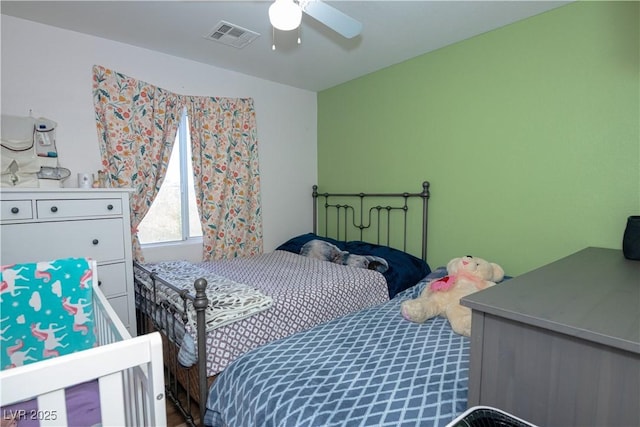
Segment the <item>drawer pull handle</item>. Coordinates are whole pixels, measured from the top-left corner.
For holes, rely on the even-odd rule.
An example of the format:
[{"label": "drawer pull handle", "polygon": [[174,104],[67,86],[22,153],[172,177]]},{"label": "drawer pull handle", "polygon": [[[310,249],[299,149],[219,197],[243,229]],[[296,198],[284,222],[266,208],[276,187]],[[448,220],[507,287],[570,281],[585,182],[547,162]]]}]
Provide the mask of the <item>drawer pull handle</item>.
[{"label": "drawer pull handle", "polygon": [[11,213],[15,214],[19,213],[19,208],[17,207],[12,207],[11,209]]},{"label": "drawer pull handle", "polygon": [[111,204],[110,203],[107,207],[108,210],[113,210],[114,206]]},{"label": "drawer pull handle", "polygon": [[56,206],[52,206],[50,209],[52,213],[53,212],[54,213],[58,211],[58,208]]},{"label": "drawer pull handle", "polygon": [[99,241],[98,239],[93,239],[92,243],[94,244],[92,245],[98,245]]},{"label": "drawer pull handle", "polygon": [[98,283],[99,288],[102,284],[102,282],[100,279],[98,282]]}]

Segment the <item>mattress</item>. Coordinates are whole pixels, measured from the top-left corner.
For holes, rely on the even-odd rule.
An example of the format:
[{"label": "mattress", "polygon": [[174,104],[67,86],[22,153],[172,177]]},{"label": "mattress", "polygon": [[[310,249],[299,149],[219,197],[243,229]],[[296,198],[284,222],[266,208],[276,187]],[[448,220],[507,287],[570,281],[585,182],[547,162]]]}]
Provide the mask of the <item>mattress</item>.
[{"label": "mattress", "polygon": [[[272,252],[252,257],[213,261],[196,264],[199,268],[239,283],[252,286],[273,300],[269,308],[242,319],[207,332],[206,337],[207,349],[207,376],[212,376],[220,372],[239,356],[252,349],[347,314],[388,301],[388,289],[384,276],[376,271],[336,264],[283,251],[277,250]],[[185,335],[177,334],[181,342],[180,361],[185,367],[196,363],[195,330],[187,324]]]}]

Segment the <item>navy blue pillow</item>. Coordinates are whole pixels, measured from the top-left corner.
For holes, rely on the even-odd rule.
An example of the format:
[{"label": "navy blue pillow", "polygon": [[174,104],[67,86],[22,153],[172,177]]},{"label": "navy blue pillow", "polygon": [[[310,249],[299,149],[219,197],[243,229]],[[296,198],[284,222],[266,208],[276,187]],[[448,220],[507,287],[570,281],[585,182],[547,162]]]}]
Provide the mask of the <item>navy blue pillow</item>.
[{"label": "navy blue pillow", "polygon": [[429,265],[421,259],[400,250],[385,246],[359,241],[351,241],[346,243],[345,248],[349,253],[361,255],[374,255],[385,259],[389,265],[389,269],[384,273],[388,285],[389,297],[392,298],[398,293],[416,284],[423,278],[431,272]]},{"label": "navy blue pillow", "polygon": [[355,241],[345,242],[326,237],[320,236],[313,233],[307,233],[293,238],[279,246],[276,250],[283,250],[298,254],[304,244],[312,240],[317,239],[323,240],[333,244],[342,250],[353,254],[362,255],[374,255],[385,259],[389,265],[389,269],[383,274],[386,279],[388,287],[389,297],[392,298],[398,293],[414,285],[431,272],[430,268],[426,262],[414,256],[400,250],[380,245],[359,241]]},{"label": "navy blue pillow", "polygon": [[345,250],[345,242],[337,241],[337,240],[326,237],[319,236],[313,233],[302,234],[291,239],[279,246],[276,250],[282,250],[291,252],[296,254],[300,254],[300,251],[303,245],[312,240],[317,239],[326,241],[333,244],[343,251]]}]

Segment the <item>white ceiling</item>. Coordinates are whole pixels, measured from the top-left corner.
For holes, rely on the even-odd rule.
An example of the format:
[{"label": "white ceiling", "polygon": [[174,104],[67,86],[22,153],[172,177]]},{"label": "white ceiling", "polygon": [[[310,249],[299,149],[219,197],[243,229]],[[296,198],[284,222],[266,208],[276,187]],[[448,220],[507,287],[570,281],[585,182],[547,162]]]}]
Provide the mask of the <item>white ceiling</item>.
[{"label": "white ceiling", "polygon": [[[153,50],[312,91],[319,91],[411,58],[566,4],[569,1],[453,1],[326,1],[332,6],[363,23],[362,35],[348,41],[305,14],[301,28],[302,44],[296,45],[297,31],[284,32],[275,31],[276,50],[272,52],[273,32],[268,19],[268,9],[272,1],[4,1],[0,3],[1,13]],[[240,49],[213,42],[204,38],[221,19],[261,34],[255,41]]]}]

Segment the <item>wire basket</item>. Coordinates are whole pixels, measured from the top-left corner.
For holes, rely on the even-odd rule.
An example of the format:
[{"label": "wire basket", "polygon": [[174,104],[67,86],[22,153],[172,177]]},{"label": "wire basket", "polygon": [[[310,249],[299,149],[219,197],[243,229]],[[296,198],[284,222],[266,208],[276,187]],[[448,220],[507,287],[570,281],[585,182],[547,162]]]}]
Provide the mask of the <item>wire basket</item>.
[{"label": "wire basket", "polygon": [[536,426],[512,415],[495,408],[484,406],[475,406],[467,410],[446,426],[449,427],[536,427]]}]

